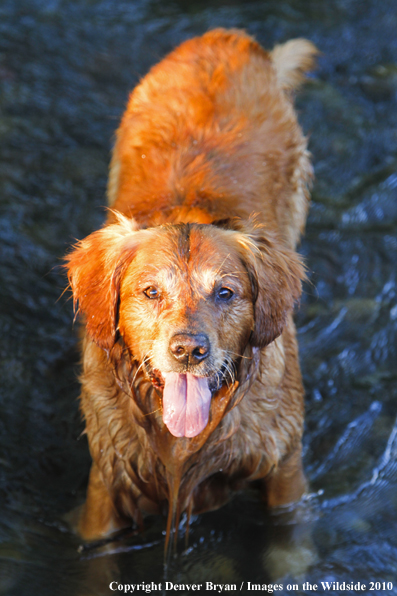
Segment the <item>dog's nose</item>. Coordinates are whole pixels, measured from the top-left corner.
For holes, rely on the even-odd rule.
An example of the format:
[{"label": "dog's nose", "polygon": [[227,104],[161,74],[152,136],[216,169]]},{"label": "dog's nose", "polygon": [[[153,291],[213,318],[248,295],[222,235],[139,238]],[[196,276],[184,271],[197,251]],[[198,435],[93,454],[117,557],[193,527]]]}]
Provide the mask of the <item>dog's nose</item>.
[{"label": "dog's nose", "polygon": [[171,353],[175,359],[182,363],[197,364],[209,356],[210,346],[208,336],[202,334],[193,335],[181,333],[173,336],[170,342],[169,347]]}]

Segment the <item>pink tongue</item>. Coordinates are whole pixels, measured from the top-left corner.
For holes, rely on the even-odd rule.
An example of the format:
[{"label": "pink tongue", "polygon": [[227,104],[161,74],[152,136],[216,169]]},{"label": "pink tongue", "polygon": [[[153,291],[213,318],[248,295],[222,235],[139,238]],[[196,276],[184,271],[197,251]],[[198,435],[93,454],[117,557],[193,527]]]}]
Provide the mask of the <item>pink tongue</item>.
[{"label": "pink tongue", "polygon": [[208,379],[201,377],[197,377],[189,373],[185,374],[171,373],[164,373],[165,384],[163,394],[163,421],[173,436],[180,437],[193,437],[197,435],[204,429],[208,422],[211,399],[211,394],[208,384]]}]

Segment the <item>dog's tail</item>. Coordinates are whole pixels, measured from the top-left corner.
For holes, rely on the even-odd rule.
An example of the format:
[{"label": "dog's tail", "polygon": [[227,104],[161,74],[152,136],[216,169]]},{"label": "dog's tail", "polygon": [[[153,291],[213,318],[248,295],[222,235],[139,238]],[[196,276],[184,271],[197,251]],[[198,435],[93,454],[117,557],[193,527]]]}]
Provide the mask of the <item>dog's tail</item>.
[{"label": "dog's tail", "polygon": [[289,41],[284,44],[275,46],[270,55],[277,74],[278,81],[281,87],[287,91],[291,91],[297,89],[305,80],[305,74],[316,67],[316,58],[320,53],[313,43],[305,39],[295,39]]}]

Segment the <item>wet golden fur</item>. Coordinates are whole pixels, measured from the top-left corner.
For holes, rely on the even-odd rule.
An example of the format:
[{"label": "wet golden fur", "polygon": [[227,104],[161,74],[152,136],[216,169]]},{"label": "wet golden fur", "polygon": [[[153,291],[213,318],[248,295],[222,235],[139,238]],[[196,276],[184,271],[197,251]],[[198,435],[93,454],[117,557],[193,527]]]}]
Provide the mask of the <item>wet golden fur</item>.
[{"label": "wet golden fur", "polygon": [[[150,71],[131,95],[116,138],[111,164],[108,191],[111,208],[106,226],[79,243],[67,258],[71,288],[85,320],[81,403],[93,462],[86,501],[77,526],[84,539],[96,539],[133,522],[141,526],[144,513],[168,512],[168,532],[183,511],[198,512],[219,507],[233,491],[254,480],[260,480],[269,507],[299,499],[306,487],[301,464],[301,440],[303,421],[303,396],[292,310],[300,295],[303,267],[294,250],[304,227],[308,204],[308,187],[312,173],[305,142],[293,108],[293,93],[313,66],[314,46],[305,40],[294,40],[267,53],[245,32],[219,29],[184,43]],[[207,376],[223,384],[214,391],[208,425],[196,438],[173,437],[162,421],[161,373],[173,369],[168,352],[169,337],[181,331],[207,333],[211,346],[211,357],[195,369],[197,374]],[[230,302],[221,301],[216,293],[221,285],[235,292]],[[162,289],[160,300],[149,300],[143,291],[154,286]]]}]

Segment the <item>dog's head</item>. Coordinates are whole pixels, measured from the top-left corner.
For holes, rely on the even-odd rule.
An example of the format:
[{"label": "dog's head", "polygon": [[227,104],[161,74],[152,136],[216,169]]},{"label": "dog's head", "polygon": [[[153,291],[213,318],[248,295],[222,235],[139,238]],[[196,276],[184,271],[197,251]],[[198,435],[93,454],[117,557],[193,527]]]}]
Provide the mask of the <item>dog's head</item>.
[{"label": "dog's head", "polygon": [[81,241],[67,258],[69,278],[75,301],[86,318],[87,333],[101,348],[110,351],[121,336],[132,358],[137,361],[159,391],[163,391],[163,421],[174,436],[194,437],[204,429],[208,421],[211,396],[237,372],[240,360],[248,344],[262,349],[281,334],[287,315],[300,295],[303,267],[297,255],[286,248],[262,227],[234,222],[232,226],[200,224],[176,224],[138,230],[133,221],[119,215],[117,223],[105,227]]}]

